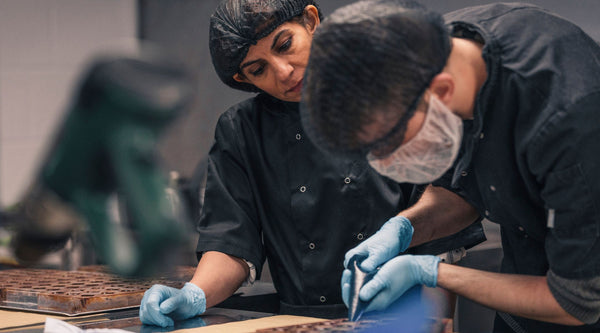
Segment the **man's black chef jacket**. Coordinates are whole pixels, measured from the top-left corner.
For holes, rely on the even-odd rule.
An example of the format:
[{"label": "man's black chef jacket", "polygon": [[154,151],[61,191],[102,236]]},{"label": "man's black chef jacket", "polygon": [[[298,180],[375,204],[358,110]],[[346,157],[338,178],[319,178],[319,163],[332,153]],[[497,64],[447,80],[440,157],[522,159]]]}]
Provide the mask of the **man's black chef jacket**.
[{"label": "man's black chef jacket", "polygon": [[[550,270],[554,276],[569,279],[588,279],[600,276],[600,47],[573,24],[534,6],[522,4],[495,4],[468,8],[447,14],[445,18],[453,36],[484,41],[483,56],[487,66],[488,78],[477,97],[473,121],[466,121],[461,151],[454,169],[436,183],[460,194],[488,219],[501,225],[504,258],[502,264],[502,272],[544,276]],[[599,332],[600,326],[568,327],[512,317],[527,332]],[[548,285],[562,307],[576,307],[561,290],[549,274]]]},{"label": "man's black chef jacket", "polygon": [[[390,218],[408,206],[409,200],[416,200],[419,188],[408,184],[400,184],[379,175],[369,167],[366,160],[350,161],[337,159],[318,150],[305,136],[301,126],[297,103],[282,102],[263,93],[231,108],[220,117],[215,133],[215,142],[210,150],[204,203],[198,228],[200,235],[197,248],[198,256],[207,251],[218,251],[242,258],[254,264],[259,277],[266,256],[269,260],[271,275],[283,305],[329,305],[342,303],[340,284],[345,252],[373,234]],[[443,249],[431,254],[437,254],[464,246],[468,247],[485,240],[480,222],[469,228],[470,232],[457,236]]]}]

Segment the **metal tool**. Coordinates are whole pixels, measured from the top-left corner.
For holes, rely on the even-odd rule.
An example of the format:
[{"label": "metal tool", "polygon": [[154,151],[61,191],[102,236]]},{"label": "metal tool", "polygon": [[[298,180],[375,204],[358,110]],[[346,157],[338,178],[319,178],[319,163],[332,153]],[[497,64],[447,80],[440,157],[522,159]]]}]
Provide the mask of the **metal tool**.
[{"label": "metal tool", "polygon": [[[160,168],[156,148],[159,135],[190,101],[193,89],[188,73],[181,65],[154,55],[141,57],[104,57],[93,62],[80,84],[76,95],[31,187],[20,202],[7,213],[16,229],[13,246],[17,257],[25,261],[33,261],[64,242],[81,221],[86,221],[97,253],[117,273],[123,275],[147,275],[152,269],[165,262],[168,255],[181,241],[185,234],[182,221],[177,221],[165,193],[167,181]],[[127,224],[117,223],[109,216],[108,201],[116,196],[126,205]]]},{"label": "metal tool", "polygon": [[367,258],[365,255],[354,255],[349,261],[349,268],[352,273],[350,284],[350,296],[348,314],[348,319],[351,321],[358,321],[369,303],[359,299],[359,292],[362,286],[373,278],[376,272],[365,272],[360,267],[360,263]]}]

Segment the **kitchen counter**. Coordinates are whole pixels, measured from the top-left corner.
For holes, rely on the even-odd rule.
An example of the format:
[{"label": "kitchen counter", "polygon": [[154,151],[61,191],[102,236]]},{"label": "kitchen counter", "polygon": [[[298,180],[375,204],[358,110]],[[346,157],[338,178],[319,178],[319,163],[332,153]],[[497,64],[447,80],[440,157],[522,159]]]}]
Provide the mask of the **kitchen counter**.
[{"label": "kitchen counter", "polygon": [[59,316],[12,310],[0,310],[0,332],[23,333],[40,333],[44,331],[44,324],[47,317],[58,319],[82,329],[105,328],[121,329],[126,331],[143,333],[162,332],[184,332],[189,333],[196,332],[200,333],[219,332],[254,332],[258,329],[319,322],[326,320],[317,318],[294,316],[274,315],[270,313],[266,313],[233,309],[215,308],[210,308],[202,315],[188,320],[177,322],[174,327],[164,328],[140,324],[138,313],[138,309],[120,310],[78,317]]}]

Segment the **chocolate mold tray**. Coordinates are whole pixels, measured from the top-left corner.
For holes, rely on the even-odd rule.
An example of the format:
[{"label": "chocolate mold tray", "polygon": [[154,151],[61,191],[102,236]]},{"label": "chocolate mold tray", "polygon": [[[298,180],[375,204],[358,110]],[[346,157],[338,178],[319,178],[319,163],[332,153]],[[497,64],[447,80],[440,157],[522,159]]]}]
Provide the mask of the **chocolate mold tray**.
[{"label": "chocolate mold tray", "polygon": [[376,327],[382,323],[381,320],[367,320],[365,319],[357,321],[350,321],[344,318],[339,319],[335,319],[311,323],[277,327],[256,330],[256,333],[274,333],[278,332],[295,333],[324,332],[354,332]]},{"label": "chocolate mold tray", "polygon": [[75,271],[66,271],[47,269],[13,269],[0,271],[0,308],[14,309],[74,316],[112,310],[136,307],[140,304],[144,292],[154,284],[158,283],[179,289],[192,278],[194,267],[178,268],[173,272],[161,277],[146,279],[127,278],[111,274],[101,266],[94,266]]},{"label": "chocolate mold tray", "polygon": [[[394,332],[399,330],[397,325],[401,325],[400,321],[392,317],[373,316],[369,319],[363,319],[356,321],[351,321],[345,318],[327,320],[318,322],[285,326],[261,329],[255,331],[258,333],[275,333],[279,332],[292,333],[327,332],[333,333],[356,332]],[[424,321],[419,333],[443,333],[445,328],[443,321],[431,318]]]}]

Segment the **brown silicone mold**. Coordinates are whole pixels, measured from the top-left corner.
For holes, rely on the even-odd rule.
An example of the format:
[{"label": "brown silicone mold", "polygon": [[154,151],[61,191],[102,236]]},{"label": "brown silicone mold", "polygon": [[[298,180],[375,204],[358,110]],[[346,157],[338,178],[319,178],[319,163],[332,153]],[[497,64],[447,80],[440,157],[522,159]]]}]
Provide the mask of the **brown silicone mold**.
[{"label": "brown silicone mold", "polygon": [[193,277],[194,267],[179,268],[164,277],[145,279],[126,278],[111,274],[102,266],[93,266],[77,271],[66,271],[46,269],[13,269],[0,271],[0,307],[14,309],[75,315],[140,306],[139,305],[145,291],[154,284],[159,283],[176,288],[180,288]]}]

